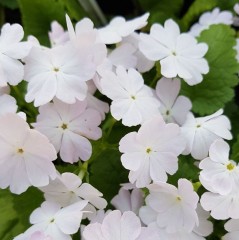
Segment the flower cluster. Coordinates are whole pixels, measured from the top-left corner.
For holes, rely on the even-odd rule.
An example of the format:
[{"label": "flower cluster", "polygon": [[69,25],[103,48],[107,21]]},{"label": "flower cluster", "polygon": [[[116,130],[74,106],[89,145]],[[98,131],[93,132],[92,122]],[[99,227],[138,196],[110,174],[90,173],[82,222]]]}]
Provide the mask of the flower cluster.
[{"label": "flower cluster", "polygon": [[[140,32],[147,24],[149,13],[131,20],[120,17],[113,18],[107,26],[97,29],[89,18],[84,18],[74,25],[66,14],[66,30],[56,21],[52,22],[49,34],[50,47],[42,46],[34,36],[28,36],[28,41],[22,41],[24,33],[20,24],[5,24],[2,28],[0,38],[1,93],[0,100],[0,188],[4,189],[8,188],[13,194],[22,194],[31,186],[37,188],[44,198],[42,204],[33,210],[29,218],[31,226],[13,239],[18,240],[71,240],[73,236],[86,240],[203,240],[213,232],[213,223],[208,220],[210,216],[215,220],[225,220],[231,218],[225,225],[225,240],[237,240],[239,232],[239,167],[236,161],[229,158],[230,145],[224,140],[232,140],[231,123],[221,107],[207,115],[198,114],[194,110],[194,103],[181,87],[189,88],[202,83],[211,66],[206,57],[210,50],[208,44],[195,38],[215,24],[233,25],[233,13],[216,8],[211,12],[204,13],[190,31],[181,33],[179,25],[172,19],[166,20],[164,24],[155,23]],[[128,176],[126,184],[122,182],[119,192],[110,200],[107,194],[92,179],[99,169],[95,169],[91,166],[105,149],[117,153],[115,159]],[[20,82],[24,84],[25,90],[23,99],[25,108],[13,96]],[[183,163],[198,169],[198,176],[190,177],[180,169]],[[111,140],[114,124],[118,124],[120,130],[116,138]],[[156,77],[147,81],[145,75],[156,70]],[[109,200],[114,209],[106,209]],[[106,177],[112,173],[105,172]]]}]

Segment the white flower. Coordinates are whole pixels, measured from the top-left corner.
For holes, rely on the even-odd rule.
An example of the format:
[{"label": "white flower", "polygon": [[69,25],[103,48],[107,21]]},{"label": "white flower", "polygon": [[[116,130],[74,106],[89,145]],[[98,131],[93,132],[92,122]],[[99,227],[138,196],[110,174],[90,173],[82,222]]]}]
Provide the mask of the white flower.
[{"label": "white flower", "polygon": [[15,114],[11,113],[7,113],[0,117],[0,187],[5,188],[9,186],[11,192],[19,194],[25,191],[31,185],[38,187],[47,185],[49,182],[49,178],[54,179],[56,176],[56,170],[52,161],[57,158],[56,152],[52,144],[50,144],[47,138],[43,135],[35,130],[30,129],[27,123],[22,118]]},{"label": "white flower", "polygon": [[0,87],[8,86],[7,85],[8,82],[11,85],[16,85],[23,80],[24,73],[24,69],[23,64],[18,60],[27,56],[31,48],[31,44],[27,42],[20,42],[24,36],[24,32],[22,26],[18,24],[11,24],[7,23],[2,26],[0,38]]},{"label": "white flower", "polygon": [[140,208],[143,204],[144,200],[143,196],[144,196],[143,192],[139,189],[135,188],[130,192],[129,190],[124,189],[124,187],[121,187],[118,194],[111,200],[111,203],[114,207],[122,212],[129,211],[131,211],[137,214],[138,214]]},{"label": "white flower", "polygon": [[178,179],[178,188],[168,183],[158,182],[154,184],[149,185],[148,188],[150,190],[150,194],[145,198],[146,205],[153,209],[153,210],[157,212],[157,218],[156,222],[160,228],[164,228],[168,233],[172,233],[184,230],[188,232],[191,232],[195,226],[199,224],[198,216],[196,212],[197,205],[199,198],[197,194],[193,189],[192,183],[185,179]]},{"label": "white flower", "polygon": [[222,237],[222,240],[238,240],[239,232],[239,219],[230,219],[230,220],[226,222],[224,226],[225,230],[226,230],[230,233],[228,233]]},{"label": "white flower", "polygon": [[68,32],[64,31],[64,29],[57,21],[53,21],[51,24],[51,31],[48,32],[49,37],[51,44],[51,46],[55,46],[60,45],[66,43],[69,39],[69,37]]},{"label": "white flower", "polygon": [[121,157],[121,161],[124,167],[130,170],[129,179],[131,183],[136,183],[136,187],[145,187],[152,181],[167,181],[167,173],[171,175],[177,171],[178,167],[178,160],[177,156],[184,150],[185,146],[184,139],[180,135],[180,129],[178,125],[172,123],[166,124],[160,116],[152,119],[144,123],[141,127],[138,132],[131,132],[127,134],[120,140],[119,149],[123,154]]},{"label": "white flower", "polygon": [[37,106],[43,105],[51,101],[55,96],[62,101],[69,104],[75,103],[77,98],[79,100],[85,100],[87,93],[87,84],[84,82],[92,78],[95,72],[95,67],[87,58],[87,57],[80,54],[70,45],[61,46],[61,45],[51,49],[42,49],[34,46],[27,58],[25,58],[26,65],[25,66],[25,80],[28,81],[28,86],[27,93],[25,97],[26,101],[30,102],[34,101],[34,105]]},{"label": "white flower", "polygon": [[229,119],[224,115],[222,115],[223,111],[222,108],[213,114],[205,117],[201,117],[195,118],[192,113],[188,114],[186,121],[181,128],[183,136],[187,139],[187,145],[185,150],[182,154],[187,154],[191,153],[194,159],[200,160],[206,158],[208,155],[208,151],[211,144],[217,139],[221,139],[223,138],[229,140],[233,138],[230,132],[231,126]]},{"label": "white flower", "polygon": [[142,240],[158,240],[160,239],[156,228],[151,228],[148,232],[146,228],[142,228],[139,219],[134,213],[129,211],[125,212],[121,215],[121,211],[116,210],[109,213],[103,220],[102,224],[98,223],[90,224],[85,227],[83,234],[85,240]]},{"label": "white flower", "polygon": [[54,240],[53,238],[48,235],[46,235],[41,231],[37,231],[32,230],[28,231],[24,232],[26,233],[21,234],[14,238],[14,240]]},{"label": "white flower", "polygon": [[[62,208],[59,204],[52,202],[44,201],[40,207],[34,210],[30,216],[30,223],[33,224],[25,233],[27,236],[37,231],[42,231],[45,235],[49,235],[52,239],[56,240],[70,240],[72,239],[70,235],[75,233],[79,230],[81,221],[82,220],[83,210],[87,203],[87,201],[80,201],[64,208]],[[17,238],[13,240],[21,240],[21,238]]]},{"label": "white flower", "polygon": [[91,185],[87,183],[82,183],[82,180],[76,175],[72,173],[66,172],[62,174],[58,174],[56,179],[52,181],[46,186],[39,189],[44,192],[44,196],[46,200],[58,203],[63,207],[67,206],[76,202],[83,200],[87,200],[89,206],[94,212],[97,211],[93,208],[95,207],[99,209],[104,209],[107,204],[106,200],[100,197],[104,195]]},{"label": "white flower", "polygon": [[122,17],[116,17],[112,19],[108,25],[104,27],[99,29],[99,36],[102,42],[106,44],[112,44],[117,43],[122,41],[122,38],[128,36],[136,30],[137,30],[147,25],[147,20],[149,16],[149,13],[145,13],[145,14],[141,16],[128,21],[124,20],[126,19]]},{"label": "white flower", "polygon": [[229,194],[225,195],[221,195],[217,193],[211,192],[205,192],[202,196],[200,200],[200,202],[203,208],[207,211],[211,211],[211,216],[216,219],[220,220],[224,220],[230,218],[232,218],[239,219],[239,194],[238,187],[232,190]]},{"label": "white flower", "polygon": [[141,124],[146,120],[150,118],[159,113],[158,106],[159,108],[159,103],[154,96],[152,90],[144,84],[144,81],[140,73],[133,69],[127,70],[121,66],[116,69],[116,75],[112,72],[106,72],[102,78],[101,81],[102,92],[108,97],[113,100],[110,107],[111,113],[113,117],[117,120],[122,119],[122,123],[127,126],[135,126]]},{"label": "white flower", "polygon": [[160,111],[166,123],[167,122],[171,122],[176,123],[181,125],[185,122],[187,114],[188,114],[192,107],[192,103],[191,103],[190,99],[184,96],[178,96],[180,90],[181,84],[180,80],[178,79],[169,79],[162,77],[158,82],[156,86],[156,94],[160,101]]},{"label": "white flower", "polygon": [[139,47],[143,54],[149,59],[153,61],[157,61],[160,60],[161,72],[163,76],[169,78],[173,78],[177,76],[184,79],[189,85],[194,85],[200,83],[203,79],[202,74],[205,74],[209,72],[209,67],[207,61],[203,57],[206,53],[209,47],[204,43],[197,43],[196,39],[189,34],[185,33],[181,34],[178,25],[172,20],[170,19],[165,22],[164,27],[159,24],[153,24],[150,30],[150,35],[140,33],[141,42],[139,43]]},{"label": "white flower", "polygon": [[37,122],[32,125],[39,131],[48,137],[50,141],[54,146],[58,153],[60,151],[60,156],[63,161],[73,163],[79,161],[79,158],[85,161],[89,159],[92,153],[92,147],[89,139],[97,140],[101,137],[102,133],[101,129],[98,127],[101,122],[101,117],[99,112],[93,109],[87,108],[87,104],[86,101],[82,102],[78,101],[73,104],[66,104],[56,99],[55,98],[53,102],[40,107],[39,110],[40,113],[37,117]]},{"label": "white flower", "polygon": [[231,12],[229,11],[220,11],[219,7],[212,10],[214,11],[208,12],[206,12],[201,15],[199,19],[199,22],[194,24],[191,28],[189,32],[191,35],[196,37],[200,35],[200,33],[204,30],[209,29],[210,26],[216,24],[222,24],[231,25],[233,22],[233,16]]},{"label": "white flower", "polygon": [[209,149],[209,157],[200,161],[199,168],[203,170],[200,173],[200,180],[203,185],[205,179],[208,182],[205,184],[210,184],[214,191],[215,192],[220,194],[225,195],[231,192],[233,188],[237,186],[239,182],[239,168],[235,162],[229,159],[229,149],[230,151],[229,145],[224,141],[220,139],[214,141]]}]

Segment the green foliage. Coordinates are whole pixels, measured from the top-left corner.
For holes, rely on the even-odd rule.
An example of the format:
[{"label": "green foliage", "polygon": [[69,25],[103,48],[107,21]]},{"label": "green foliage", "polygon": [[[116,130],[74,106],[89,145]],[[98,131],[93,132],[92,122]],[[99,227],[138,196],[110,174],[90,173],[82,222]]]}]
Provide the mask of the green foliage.
[{"label": "green foliage", "polygon": [[5,7],[9,8],[13,10],[18,8],[18,5],[17,0],[0,0],[0,6],[1,4],[4,8]]},{"label": "green foliage", "polygon": [[187,31],[192,24],[193,22],[197,21],[201,14],[212,9],[217,6],[217,0],[195,0],[190,6],[188,10],[181,20],[180,23],[183,31]]},{"label": "green foliage", "polygon": [[38,38],[41,44],[45,45],[49,45],[48,32],[50,30],[50,26],[51,22],[55,20],[59,22],[61,25],[66,26],[65,21],[65,13],[68,13],[71,19],[79,20],[86,15],[86,14],[80,5],[76,0],[33,0],[35,1],[29,0],[18,0],[22,16],[22,20],[26,36],[29,35],[33,35]]},{"label": "green foliage", "polygon": [[0,220],[0,240],[8,240],[12,239],[17,235],[23,232],[30,226],[29,221],[29,217],[32,211],[39,206],[43,200],[42,193],[35,188],[29,188],[26,192],[20,195],[15,195],[9,192],[9,190],[0,190],[0,211],[1,215]]},{"label": "green foliage", "polygon": [[236,139],[236,141],[233,145],[232,148],[232,152],[230,158],[231,159],[237,161],[235,162],[239,162],[239,134]]},{"label": "green foliage", "polygon": [[182,87],[182,94],[188,96],[191,100],[193,104],[193,111],[201,115],[210,114],[216,111],[220,108],[224,108],[225,104],[230,101],[231,101],[234,95],[233,87],[238,84],[238,78],[236,74],[239,70],[239,66],[235,57],[237,52],[232,48],[236,45],[235,32],[228,26],[220,24],[211,26],[210,29],[203,31],[199,38],[199,42],[204,42],[208,44],[209,48],[208,52],[205,56],[209,64],[210,70],[201,83],[194,86],[190,86],[183,82]]},{"label": "green foliage", "polygon": [[162,24],[169,18],[177,19],[178,15],[179,15],[183,5],[184,1],[182,0],[151,0],[147,1],[143,0],[138,0],[139,3],[141,7],[144,11],[146,11],[150,12],[149,24],[153,24],[153,23],[157,22]]},{"label": "green foliage", "polygon": [[118,150],[110,149],[105,148],[105,149],[100,150],[99,149],[100,153],[97,158],[95,158],[90,167],[90,184],[91,184],[103,193],[104,197],[108,202],[117,194],[120,187],[120,184],[123,183],[128,182],[128,171],[124,169],[121,163],[120,158],[121,154]]}]

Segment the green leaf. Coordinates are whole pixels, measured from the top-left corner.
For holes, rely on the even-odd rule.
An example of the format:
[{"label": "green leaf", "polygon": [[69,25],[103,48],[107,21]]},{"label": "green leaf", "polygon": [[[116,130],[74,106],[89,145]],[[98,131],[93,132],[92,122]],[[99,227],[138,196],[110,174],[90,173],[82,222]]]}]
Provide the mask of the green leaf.
[{"label": "green leaf", "polygon": [[1,5],[5,7],[9,8],[13,10],[18,8],[18,5],[17,0],[0,0],[0,5]]},{"label": "green leaf", "polygon": [[233,99],[234,93],[233,87],[238,84],[238,78],[236,73],[239,71],[239,65],[235,57],[237,52],[232,48],[236,45],[235,32],[230,27],[225,25],[220,24],[218,25],[212,25],[209,29],[202,32],[199,38],[199,42],[204,42],[208,44],[209,49],[205,57],[209,64],[210,70],[208,74],[204,76],[204,79],[201,83],[194,86],[190,86],[183,82],[182,87],[181,93],[186,96],[190,98],[193,104],[193,111],[200,115],[211,114],[221,108],[224,108],[225,104]]},{"label": "green leaf", "polygon": [[65,15],[67,12],[71,19],[79,20],[87,15],[80,5],[76,0],[33,0],[35,1],[29,0],[18,0],[20,9],[22,16],[22,21],[24,26],[25,34],[28,35],[33,35],[38,38],[41,44],[45,45],[49,45],[48,32],[50,30],[50,26],[51,22],[55,20],[65,27],[66,26],[65,19]]},{"label": "green leaf", "polygon": [[124,169],[121,163],[120,159],[121,153],[117,150],[108,149],[104,149],[94,160],[91,164],[90,169],[90,183],[100,191],[102,192],[104,197],[108,202],[117,194],[120,187],[120,184],[123,183],[128,182],[128,171]]},{"label": "green leaf", "polygon": [[30,226],[29,221],[29,217],[31,213],[35,208],[39,207],[40,203],[43,202],[43,197],[41,192],[35,188],[29,188],[28,190],[20,195],[15,195],[11,193],[8,189],[4,190],[0,190],[0,215],[1,213],[0,222],[0,240],[6,240],[13,239],[17,235],[23,232]]},{"label": "green leaf", "polygon": [[170,18],[177,19],[177,18],[179,15],[183,6],[183,0],[146,0],[148,1],[142,0],[138,0],[139,4],[144,11],[150,11],[149,24],[150,25],[156,22],[163,24],[166,20]]},{"label": "green leaf", "polygon": [[191,5],[186,13],[181,20],[181,23],[180,21],[183,30],[185,31],[189,29],[193,22],[197,21],[201,14],[205,12],[206,11],[212,10],[213,8],[217,6],[217,0],[195,0]]}]

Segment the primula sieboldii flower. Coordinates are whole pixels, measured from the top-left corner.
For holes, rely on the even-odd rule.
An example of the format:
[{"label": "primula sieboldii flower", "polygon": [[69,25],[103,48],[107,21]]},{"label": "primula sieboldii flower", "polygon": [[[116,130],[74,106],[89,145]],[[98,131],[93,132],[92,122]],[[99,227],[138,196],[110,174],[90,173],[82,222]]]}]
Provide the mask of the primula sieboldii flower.
[{"label": "primula sieboldii flower", "polygon": [[62,174],[58,174],[56,179],[52,181],[46,186],[39,189],[44,192],[44,196],[46,200],[58,203],[63,207],[64,207],[79,201],[85,200],[89,201],[88,202],[87,206],[83,209],[87,208],[87,210],[96,212],[95,207],[99,209],[104,209],[107,204],[106,200],[102,198],[103,194],[91,185],[87,183],[82,183],[82,181],[77,175],[67,172]]},{"label": "primula sieboldii flower", "polygon": [[[70,235],[76,233],[79,229],[83,214],[83,208],[87,205],[87,201],[83,200],[63,208],[57,203],[51,202],[46,201],[42,203],[40,207],[34,210],[30,216],[30,224],[34,224],[24,233],[26,237],[35,232],[39,231],[47,235],[53,239],[62,240],[70,240],[72,239]],[[21,235],[13,240],[22,240]]]},{"label": "primula sieboldii flower", "polygon": [[186,138],[187,144],[186,148],[183,154],[187,154],[191,153],[194,159],[201,160],[208,156],[208,151],[211,144],[217,139],[225,139],[229,140],[232,139],[232,135],[230,131],[231,125],[229,119],[224,115],[222,115],[223,111],[222,108],[213,114],[205,117],[201,117],[195,118],[192,113],[188,114],[186,121],[181,128],[183,136]]},{"label": "primula sieboldii flower", "polygon": [[57,21],[53,21],[51,24],[51,31],[48,32],[49,37],[51,44],[52,47],[66,43],[69,39],[69,35],[68,32],[64,31],[64,29]]},{"label": "primula sieboldii flower", "polygon": [[153,92],[148,86],[144,85],[144,81],[142,77],[139,72],[134,69],[127,70],[121,66],[116,69],[116,74],[112,73],[114,72],[107,71],[102,78],[101,81],[102,92],[113,101],[112,102],[110,108],[112,116],[117,120],[122,119],[122,123],[126,126],[135,126],[141,124],[146,120],[150,118],[159,113],[158,106],[159,108],[159,101],[154,97]]},{"label": "primula sieboldii flower", "polygon": [[22,26],[18,24],[11,24],[7,23],[2,26],[0,38],[0,87],[7,86],[7,82],[11,85],[16,85],[23,80],[24,73],[24,69],[23,64],[19,60],[27,56],[32,46],[29,42],[20,42],[24,36],[24,32]]},{"label": "primula sieboldii flower", "polygon": [[178,169],[178,160],[177,156],[185,149],[185,143],[183,138],[180,134],[180,129],[178,125],[172,123],[166,124],[160,115],[153,118],[142,125],[138,132],[131,132],[127,134],[120,140],[119,147],[120,152],[124,154],[121,157],[121,161],[124,167],[130,170],[129,179],[131,183],[136,183],[136,187],[145,187],[152,181],[167,181],[167,173],[171,175],[175,173]]},{"label": "primula sieboldii flower", "polygon": [[239,232],[239,219],[230,219],[230,220],[226,222],[224,226],[225,230],[229,231],[228,232],[227,234],[222,237],[222,240],[238,240]]},{"label": "primula sieboldii flower", "polygon": [[63,161],[73,163],[79,161],[79,158],[84,161],[88,160],[92,153],[92,147],[90,141],[87,139],[97,140],[102,136],[102,132],[99,126],[101,122],[101,117],[99,112],[93,109],[87,107],[86,101],[81,102],[79,101],[73,104],[66,104],[56,99],[54,99],[53,103],[49,103],[39,108],[40,113],[37,117],[37,123],[32,124],[36,129],[42,133],[47,136],[50,141],[54,146],[57,152],[60,152],[60,156]]},{"label": "primula sieboldii flower", "polygon": [[31,231],[27,231],[24,233],[19,235],[15,238],[13,239],[16,240],[54,240],[53,238],[48,235],[46,235],[41,231],[37,231],[31,230],[33,231],[29,230]]},{"label": "primula sieboldii flower", "polygon": [[146,205],[153,209],[157,213],[157,217],[156,221],[158,226],[161,228],[165,228],[166,232],[172,233],[184,230],[188,232],[191,232],[195,226],[199,224],[198,216],[196,210],[199,198],[197,194],[193,189],[192,183],[185,179],[178,179],[178,188],[168,183],[158,182],[154,184],[149,185],[148,188],[150,190],[150,194],[145,198]]},{"label": "primula sieboldii flower", "polygon": [[126,21],[124,17],[120,17],[120,16],[113,18],[108,25],[104,27],[99,29],[99,36],[101,41],[106,44],[112,44],[121,42],[123,37],[126,37],[133,33],[136,30],[140,29],[146,25],[147,25],[147,20],[149,16],[149,13],[145,13],[145,14],[141,16],[128,21]]},{"label": "primula sieboldii flower", "polygon": [[177,24],[172,20],[170,19],[165,22],[164,27],[159,24],[153,24],[150,30],[150,34],[140,34],[141,42],[139,43],[139,47],[143,54],[149,59],[153,61],[160,61],[161,68],[161,72],[163,76],[169,78],[173,78],[177,76],[184,79],[189,85],[194,85],[200,83],[203,79],[202,74],[205,74],[209,72],[209,67],[207,61],[203,57],[206,53],[209,47],[204,43],[197,43],[196,39],[191,35],[186,33],[180,34],[180,30]]},{"label": "primula sieboldii flower", "polygon": [[131,211],[137,214],[138,214],[140,208],[143,204],[144,200],[144,195],[142,191],[140,189],[136,188],[132,189],[132,191],[131,192],[123,187],[122,186],[118,193],[111,201],[111,203],[114,207],[122,212],[129,211]]},{"label": "primula sieboldii flower", "polygon": [[22,118],[15,114],[11,113],[7,113],[0,117],[0,187],[3,188],[10,186],[10,191],[17,194],[24,192],[31,185],[38,187],[44,186],[49,183],[49,178],[54,179],[56,176],[56,170],[52,161],[57,158],[56,152],[52,144],[50,144],[47,138],[43,135],[35,130],[30,129],[27,123]]},{"label": "primula sieboldii flower", "polygon": [[220,139],[214,141],[209,149],[209,157],[202,160],[199,165],[199,168],[202,169],[200,173],[200,180],[203,185],[206,179],[206,185],[210,184],[213,189],[213,191],[222,195],[225,195],[231,192],[239,183],[239,168],[233,160],[229,160],[229,150],[230,150],[229,146],[226,142]]},{"label": "primula sieboldii flower", "polygon": [[201,15],[199,19],[199,22],[194,24],[191,28],[189,32],[191,35],[196,37],[200,35],[200,33],[204,30],[209,29],[210,26],[216,24],[222,24],[231,25],[233,22],[233,16],[231,12],[229,11],[221,11],[221,13],[219,8],[216,8],[212,10],[214,11],[208,12],[206,12]]},{"label": "primula sieboldii flower", "polygon": [[103,220],[102,224],[98,223],[90,224],[85,227],[83,234],[85,240],[142,240],[158,240],[160,239],[156,228],[151,228],[150,231],[147,231],[147,228],[142,228],[141,226],[140,219],[133,212],[127,211],[122,214],[118,209],[109,213]]},{"label": "primula sieboldii flower", "polygon": [[28,86],[27,93],[25,97],[26,101],[30,102],[34,101],[34,105],[37,106],[43,105],[51,101],[55,96],[62,101],[69,104],[75,103],[77,98],[79,100],[85,100],[87,93],[87,86],[86,81],[92,78],[95,73],[95,67],[87,58],[87,57],[80,54],[70,45],[65,45],[63,46],[57,46],[52,49],[42,49],[38,47],[33,47],[29,55],[24,60],[26,64],[25,67],[25,80],[28,81]]},{"label": "primula sieboldii flower", "polygon": [[184,96],[178,96],[180,90],[181,84],[179,79],[169,79],[162,77],[158,82],[156,88],[156,94],[160,101],[160,111],[166,123],[167,122],[171,122],[176,123],[181,125],[185,122],[187,114],[188,114],[192,107],[192,103],[191,103],[190,99]]}]

